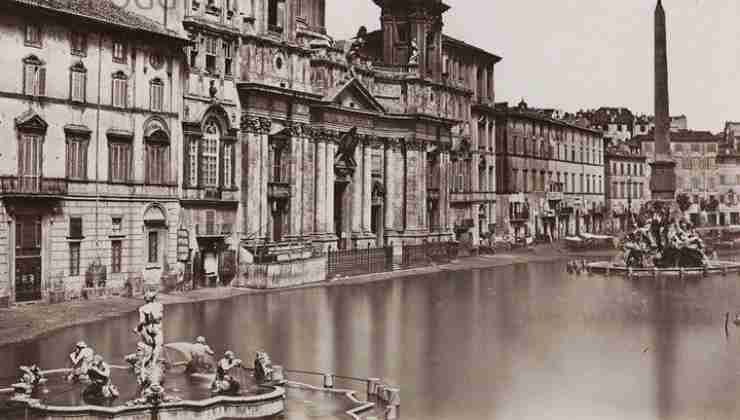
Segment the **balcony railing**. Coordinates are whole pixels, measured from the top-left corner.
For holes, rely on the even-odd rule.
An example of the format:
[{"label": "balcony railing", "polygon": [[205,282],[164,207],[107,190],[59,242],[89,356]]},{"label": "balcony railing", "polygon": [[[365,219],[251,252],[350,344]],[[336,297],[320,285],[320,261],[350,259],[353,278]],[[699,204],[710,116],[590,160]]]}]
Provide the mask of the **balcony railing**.
[{"label": "balcony railing", "polygon": [[67,195],[67,180],[63,178],[48,178],[36,176],[2,176],[0,179],[0,194],[7,195]]},{"label": "balcony railing", "polygon": [[223,224],[208,223],[204,224],[196,224],[196,236],[202,237],[209,236],[227,236],[233,233],[233,225],[229,223],[230,224]]},{"label": "balcony railing", "polygon": [[290,182],[290,166],[287,164],[282,164],[278,165],[273,165],[268,182],[268,197],[275,199],[282,199],[291,197]]}]

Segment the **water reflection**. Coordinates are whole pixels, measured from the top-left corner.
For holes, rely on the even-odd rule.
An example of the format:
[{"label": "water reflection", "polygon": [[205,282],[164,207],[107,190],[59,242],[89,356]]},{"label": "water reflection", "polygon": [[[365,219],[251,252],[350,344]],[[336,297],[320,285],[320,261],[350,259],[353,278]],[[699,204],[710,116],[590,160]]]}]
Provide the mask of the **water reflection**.
[{"label": "water reflection", "polygon": [[[359,285],[349,285],[241,297],[228,301],[166,307],[166,341],[192,340],[196,335],[205,335],[218,352],[229,347],[250,361],[256,349],[263,349],[287,367],[331,372],[342,375],[383,377],[402,386],[402,418],[407,419],[480,419],[485,418],[552,419],[654,419],[737,418],[740,412],[736,397],[740,385],[737,349],[740,342],[740,331],[730,324],[729,339],[724,332],[724,312],[735,314],[739,304],[736,276],[695,279],[640,279],[566,274],[564,263],[519,264],[490,270],[438,274]],[[67,349],[82,338],[114,362],[134,348],[136,338],[130,331],[136,320],[133,315],[106,322],[75,327],[26,344],[0,348],[0,377],[14,376],[17,364],[40,362],[43,367],[64,366]]]}]

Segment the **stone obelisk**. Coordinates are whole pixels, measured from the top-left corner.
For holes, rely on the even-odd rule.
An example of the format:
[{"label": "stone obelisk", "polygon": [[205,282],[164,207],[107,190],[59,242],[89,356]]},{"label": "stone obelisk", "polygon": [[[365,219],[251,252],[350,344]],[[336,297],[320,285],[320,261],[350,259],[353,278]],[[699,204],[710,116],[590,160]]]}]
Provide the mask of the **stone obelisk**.
[{"label": "stone obelisk", "polygon": [[667,44],[666,25],[666,17],[661,0],[658,0],[655,12],[655,44],[654,48],[655,60],[655,126],[654,133],[655,153],[650,182],[652,200],[674,200],[676,187],[675,162],[671,159],[670,138],[670,124],[668,78]]}]

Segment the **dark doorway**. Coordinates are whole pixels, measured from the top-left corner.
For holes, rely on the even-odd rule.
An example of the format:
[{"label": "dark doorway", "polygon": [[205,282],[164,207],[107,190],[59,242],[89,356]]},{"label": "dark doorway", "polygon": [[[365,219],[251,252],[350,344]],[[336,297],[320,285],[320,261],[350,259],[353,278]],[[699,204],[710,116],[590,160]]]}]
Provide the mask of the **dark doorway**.
[{"label": "dark doorway", "polygon": [[376,237],[376,245],[380,247],[383,245],[383,209],[382,205],[377,204],[372,206],[371,213],[371,231]]},{"label": "dark doorway", "polygon": [[16,302],[25,302],[41,300],[42,296],[41,283],[42,264],[41,253],[42,249],[41,242],[41,218],[38,216],[19,216],[16,220],[16,227],[15,244],[16,248],[15,269],[15,298]]}]

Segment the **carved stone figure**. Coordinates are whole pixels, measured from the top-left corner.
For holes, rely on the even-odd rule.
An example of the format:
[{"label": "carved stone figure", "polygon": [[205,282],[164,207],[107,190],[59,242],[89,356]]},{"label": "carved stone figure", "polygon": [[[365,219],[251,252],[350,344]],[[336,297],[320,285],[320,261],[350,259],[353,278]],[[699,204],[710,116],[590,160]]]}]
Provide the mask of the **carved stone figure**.
[{"label": "carved stone figure", "polygon": [[411,65],[418,65],[419,63],[419,50],[418,45],[415,39],[412,39],[410,43],[410,51],[408,64]]}]

